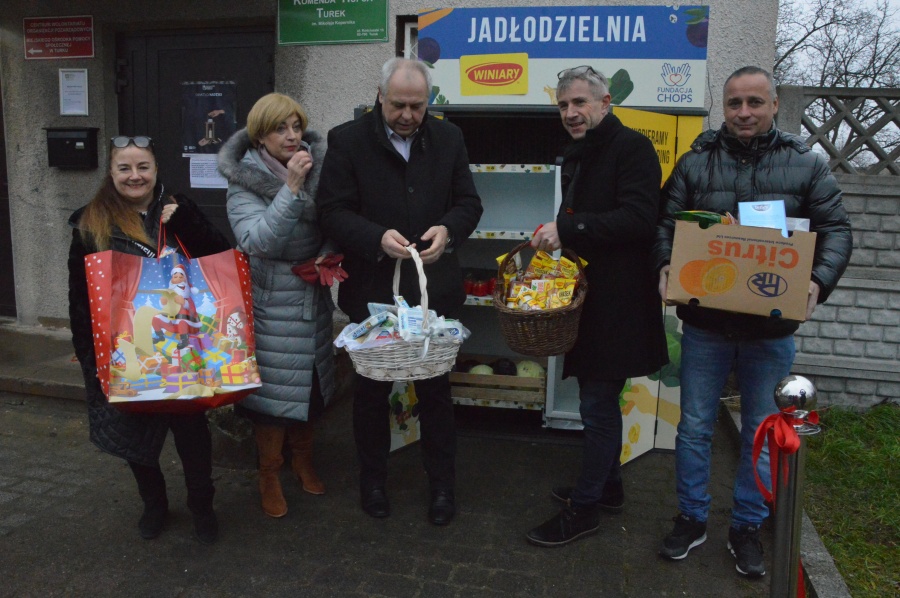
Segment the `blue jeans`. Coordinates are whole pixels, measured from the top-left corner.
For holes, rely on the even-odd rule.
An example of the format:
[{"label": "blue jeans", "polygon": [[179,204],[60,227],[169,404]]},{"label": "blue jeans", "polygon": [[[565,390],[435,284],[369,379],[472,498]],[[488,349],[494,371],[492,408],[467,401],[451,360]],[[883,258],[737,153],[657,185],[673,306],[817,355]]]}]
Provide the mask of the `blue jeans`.
[{"label": "blue jeans", "polygon": [[584,428],[584,437],[582,470],[571,496],[572,503],[577,506],[593,507],[599,502],[607,479],[614,480],[620,479],[620,458],[622,447],[623,426],[619,398],[625,383],[624,379],[611,381],[590,379],[579,377],[580,414]]},{"label": "blue jeans", "polygon": [[[741,443],[740,458],[733,491],[732,527],[761,524],[769,512],[756,485],[752,460],[752,449],[755,432],[764,418],[779,411],[774,402],[774,390],[779,382],[790,373],[795,353],[793,335],[773,339],[739,340],[728,339],[724,335],[685,324],[683,328],[681,372],[681,414],[676,441],[676,469],[679,512],[702,521],[707,521],[711,497],[708,492],[713,431],[719,408],[721,392],[734,363],[741,397]],[[760,478],[770,484],[769,458],[767,448],[758,459]]]}]

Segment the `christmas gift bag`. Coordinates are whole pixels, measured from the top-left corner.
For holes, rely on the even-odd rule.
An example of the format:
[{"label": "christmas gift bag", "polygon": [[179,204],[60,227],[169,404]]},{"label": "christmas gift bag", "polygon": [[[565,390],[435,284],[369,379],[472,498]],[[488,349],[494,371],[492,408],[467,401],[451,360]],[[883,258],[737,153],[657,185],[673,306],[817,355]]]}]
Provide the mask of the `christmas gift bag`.
[{"label": "christmas gift bag", "polygon": [[98,376],[110,403],[124,410],[146,412],[195,412],[237,402],[261,386],[257,376],[199,376],[198,371],[219,369],[225,361],[222,350],[203,338],[209,336],[210,322],[230,322],[225,335],[231,347],[240,347],[246,351],[245,359],[253,358],[255,350],[249,265],[246,256],[234,249],[214,255],[191,259],[177,254],[148,258],[112,251],[91,254],[85,257]]}]

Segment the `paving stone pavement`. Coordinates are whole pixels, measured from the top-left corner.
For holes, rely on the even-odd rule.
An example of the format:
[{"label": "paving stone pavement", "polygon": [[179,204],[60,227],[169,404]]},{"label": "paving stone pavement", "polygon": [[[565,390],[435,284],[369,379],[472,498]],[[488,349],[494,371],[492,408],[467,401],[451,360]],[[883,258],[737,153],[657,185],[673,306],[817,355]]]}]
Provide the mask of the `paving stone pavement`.
[{"label": "paving stone pavement", "polygon": [[[557,512],[548,490],[554,485],[574,481],[581,460],[578,433],[513,429],[505,434],[490,433],[489,426],[472,423],[471,410],[460,418],[456,520],[444,529],[430,525],[426,520],[427,498],[418,447],[407,447],[391,456],[388,490],[393,514],[383,521],[369,518],[359,510],[349,400],[338,400],[317,424],[316,463],[328,491],[321,497],[303,493],[287,469],[281,474],[290,511],[282,520],[269,519],[260,511],[254,471],[215,467],[216,507],[222,528],[219,543],[207,547],[194,540],[178,459],[169,439],[161,461],[169,485],[170,518],[160,538],[142,541],[135,526],[142,508],[128,465],[90,445],[83,402],[0,392],[0,596],[127,596],[504,597],[619,596],[760,597],[769,595],[768,578],[751,582],[738,576],[726,545],[731,487],[736,455],[730,436],[721,423],[715,439],[709,540],[679,563],[661,560],[655,552],[675,513],[673,454],[652,452],[624,466],[627,506],[623,515],[603,515],[600,533],[561,548],[545,549],[527,545],[523,533]],[[767,554],[771,553],[771,532],[763,530]]]}]

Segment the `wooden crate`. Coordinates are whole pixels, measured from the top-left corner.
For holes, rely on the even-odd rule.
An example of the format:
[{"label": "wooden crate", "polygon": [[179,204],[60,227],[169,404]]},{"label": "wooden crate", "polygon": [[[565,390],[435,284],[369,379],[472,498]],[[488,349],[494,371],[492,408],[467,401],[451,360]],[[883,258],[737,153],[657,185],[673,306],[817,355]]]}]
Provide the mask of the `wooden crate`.
[{"label": "wooden crate", "polygon": [[[546,378],[530,378],[507,375],[482,375],[457,372],[450,372],[450,378],[453,399],[459,404],[535,409],[541,409],[546,402]],[[497,357],[471,355],[462,355],[461,360],[473,358],[481,363],[488,363]]]}]

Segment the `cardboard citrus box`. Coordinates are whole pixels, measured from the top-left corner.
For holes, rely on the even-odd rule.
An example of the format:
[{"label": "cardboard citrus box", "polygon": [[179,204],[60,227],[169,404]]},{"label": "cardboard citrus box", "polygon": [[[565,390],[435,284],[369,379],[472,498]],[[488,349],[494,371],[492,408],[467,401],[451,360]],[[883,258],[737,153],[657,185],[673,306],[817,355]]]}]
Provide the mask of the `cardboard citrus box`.
[{"label": "cardboard citrus box", "polygon": [[794,231],[790,237],[784,237],[779,229],[732,225],[714,224],[703,230],[698,222],[676,221],[667,294],[667,299],[678,304],[687,304],[696,299],[700,306],[741,313],[768,316],[777,311],[786,319],[804,321],[815,246],[816,233]]}]

